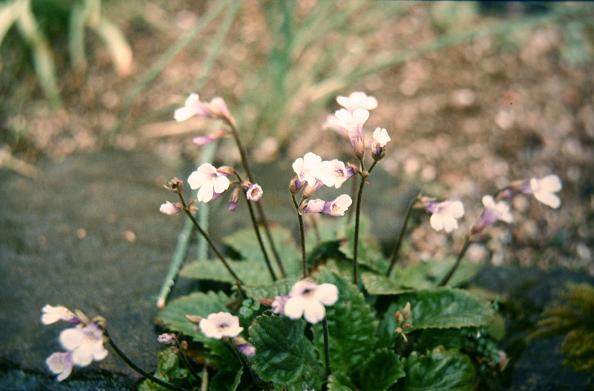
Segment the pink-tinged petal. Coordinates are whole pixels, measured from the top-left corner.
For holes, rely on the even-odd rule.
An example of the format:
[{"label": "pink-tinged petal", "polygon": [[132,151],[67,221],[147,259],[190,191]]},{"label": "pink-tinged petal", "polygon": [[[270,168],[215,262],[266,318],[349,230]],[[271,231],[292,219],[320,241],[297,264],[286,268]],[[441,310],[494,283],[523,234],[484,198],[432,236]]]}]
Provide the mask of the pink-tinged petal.
[{"label": "pink-tinged petal", "polygon": [[557,192],[561,190],[562,189],[562,185],[561,181],[557,175],[548,175],[541,179],[541,185],[544,190],[545,188],[547,192]]},{"label": "pink-tinged petal", "polygon": [[304,310],[304,319],[310,323],[315,324],[324,319],[325,315],[325,308],[319,301],[315,300],[307,300]]},{"label": "pink-tinged petal", "polygon": [[204,184],[207,180],[207,176],[203,173],[199,171],[195,171],[190,174],[190,175],[187,180],[189,185],[190,185],[191,189],[195,190],[199,188],[204,185]]},{"label": "pink-tinged petal", "polygon": [[222,333],[224,336],[232,338],[237,336],[243,331],[243,327],[238,326],[240,325],[234,325],[236,326],[232,326],[224,330],[224,332]]},{"label": "pink-tinged petal", "polygon": [[197,171],[201,173],[207,177],[217,174],[217,169],[212,164],[208,163],[203,163],[198,167]]},{"label": "pink-tinged petal", "polygon": [[94,353],[93,355],[93,359],[96,361],[100,361],[104,359],[105,359],[108,354],[108,352],[105,348],[101,347],[101,349],[97,349]]},{"label": "pink-tinged petal", "polygon": [[91,364],[93,360],[94,349],[91,344],[82,344],[79,348],[75,349],[72,353],[72,360],[75,365],[83,367]]},{"label": "pink-tinged petal", "polygon": [[451,213],[454,218],[458,219],[462,217],[464,217],[463,216],[465,212],[462,202],[458,201],[455,201],[451,203]]},{"label": "pink-tinged petal", "polygon": [[220,176],[215,179],[213,184],[214,190],[217,193],[222,193],[229,188],[230,184],[230,183],[229,179],[225,176]]},{"label": "pink-tinged petal", "polygon": [[368,119],[369,117],[369,112],[366,110],[362,109],[358,109],[353,112],[353,118],[357,125],[361,127],[362,126],[363,126]]},{"label": "pink-tinged petal", "polygon": [[450,217],[443,220],[444,228],[445,232],[449,233],[453,231],[458,228],[458,223],[456,219]]},{"label": "pink-tinged petal", "polygon": [[194,108],[186,107],[182,107],[177,109],[174,111],[174,117],[175,121],[180,122],[186,121],[196,115],[197,115],[197,110]]},{"label": "pink-tinged petal", "polygon": [[71,351],[79,347],[83,343],[84,339],[84,333],[81,328],[77,327],[68,329],[62,331],[59,338],[60,342],[64,348]]},{"label": "pink-tinged petal", "polygon": [[62,381],[68,377],[71,374],[73,366],[71,354],[70,352],[56,352],[49,356],[46,360],[46,364],[51,372],[58,375],[57,380]]},{"label": "pink-tinged petal", "polygon": [[338,299],[338,290],[336,286],[328,283],[324,283],[317,288],[315,292],[315,298],[325,305],[331,305],[335,304]]},{"label": "pink-tinged petal", "polygon": [[212,185],[208,184],[207,185],[203,185],[200,189],[197,194],[197,197],[198,201],[207,203],[208,202],[212,200],[214,193]]},{"label": "pink-tinged petal", "polygon": [[534,193],[535,198],[539,201],[545,205],[550,207],[554,209],[558,208],[560,206],[561,202],[559,197],[552,193],[546,193],[542,192],[544,193]]},{"label": "pink-tinged petal", "polygon": [[200,329],[207,337],[217,339],[221,339],[223,336],[214,324],[206,319],[202,319],[200,322],[199,327]]},{"label": "pink-tinged petal", "polygon": [[486,195],[482,197],[482,202],[484,207],[487,208],[491,208],[495,207],[495,202],[493,197],[489,195]]},{"label": "pink-tinged petal", "polygon": [[290,297],[285,304],[284,309],[284,314],[288,317],[292,319],[299,319],[303,315],[304,311],[304,301],[303,297]]},{"label": "pink-tinged petal", "polygon": [[200,102],[199,95],[195,93],[191,93],[185,101],[184,106],[189,107],[196,106],[200,104]]},{"label": "pink-tinged petal", "polygon": [[431,215],[430,222],[431,227],[435,230],[438,231],[442,230],[444,227],[443,217],[439,214],[435,213]]}]

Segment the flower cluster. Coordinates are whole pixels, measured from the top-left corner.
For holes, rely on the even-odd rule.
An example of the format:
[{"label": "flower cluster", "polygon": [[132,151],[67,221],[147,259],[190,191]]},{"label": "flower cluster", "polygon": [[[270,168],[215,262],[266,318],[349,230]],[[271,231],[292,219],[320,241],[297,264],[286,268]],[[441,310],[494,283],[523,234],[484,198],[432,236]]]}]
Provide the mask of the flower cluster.
[{"label": "flower cluster", "polygon": [[103,346],[104,340],[104,330],[105,322],[102,318],[98,317],[91,321],[79,310],[76,314],[65,307],[47,305],[42,308],[42,316],[41,320],[43,324],[47,325],[62,321],[76,326],[65,330],[60,333],[59,341],[66,352],[56,352],[52,354],[47,358],[46,363],[51,372],[57,375],[57,380],[61,381],[67,378],[71,373],[74,366],[84,367],[89,365],[94,361],[101,361],[107,356],[108,352]]}]

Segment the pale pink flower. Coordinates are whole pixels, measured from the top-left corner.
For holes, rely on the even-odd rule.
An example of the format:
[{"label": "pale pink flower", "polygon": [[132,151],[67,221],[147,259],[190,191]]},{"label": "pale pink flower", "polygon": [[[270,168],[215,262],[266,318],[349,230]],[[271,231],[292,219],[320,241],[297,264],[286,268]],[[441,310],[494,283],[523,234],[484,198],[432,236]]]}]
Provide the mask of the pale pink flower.
[{"label": "pale pink flower", "polygon": [[159,211],[164,214],[169,215],[174,215],[178,214],[182,210],[182,206],[178,203],[172,203],[169,201],[164,202],[166,203],[161,204]]},{"label": "pale pink flower", "polygon": [[210,163],[204,163],[195,171],[191,173],[188,179],[188,183],[193,190],[198,190],[197,199],[201,202],[208,202],[212,200],[215,194],[219,195],[228,189],[230,185],[230,181],[225,174],[220,172]]},{"label": "pale pink flower", "polygon": [[543,204],[555,209],[559,207],[561,202],[559,197],[555,193],[559,192],[562,188],[562,184],[561,181],[557,175],[549,175],[542,178],[531,178],[529,182],[529,192],[533,194],[536,199]]},{"label": "pale pink flower", "polygon": [[42,315],[41,320],[43,324],[47,325],[55,323],[59,321],[63,321],[76,324],[80,322],[80,319],[71,311],[67,308],[63,306],[57,306],[45,305],[42,309]]},{"label": "pale pink flower", "polygon": [[176,338],[175,334],[169,333],[163,333],[158,336],[157,341],[162,344],[169,345],[175,344]]},{"label": "pale pink flower", "polygon": [[244,329],[239,325],[239,318],[226,312],[211,313],[207,318],[202,319],[199,324],[200,329],[208,338],[221,339],[226,337],[231,338],[238,336]]},{"label": "pale pink flower", "polygon": [[303,317],[310,323],[314,324],[324,319],[326,311],[324,306],[333,305],[338,299],[338,290],[336,286],[332,284],[326,283],[319,285],[308,279],[297,281],[292,288],[289,297],[284,306],[284,314],[291,319],[297,319]]},{"label": "pale pink flower", "polygon": [[334,116],[329,117],[325,126],[337,130],[348,138],[356,152],[357,151],[363,148],[363,126],[369,117],[369,113],[367,110],[357,109],[352,112],[345,109],[340,109],[335,112]]},{"label": "pale pink flower", "polygon": [[284,307],[289,297],[288,295],[282,295],[280,296],[276,296],[273,301],[271,305],[272,311],[273,313],[278,314],[284,313]]},{"label": "pale pink flower", "polygon": [[374,142],[382,148],[385,148],[387,144],[391,141],[391,139],[386,129],[384,128],[376,128],[373,133],[373,138]]},{"label": "pale pink flower", "polygon": [[72,361],[75,365],[82,366],[90,365],[93,360],[97,361],[101,361],[107,356],[108,352],[103,345],[103,330],[95,323],[90,323],[86,325],[80,325],[74,328],[64,330],[60,335],[60,341],[63,347],[72,353]]},{"label": "pale pink flower", "polygon": [[319,173],[318,178],[325,186],[339,188],[343,185],[343,183],[354,175],[356,174],[352,167],[345,165],[345,163],[336,159],[329,161],[323,161],[321,164]]},{"label": "pale pink flower", "polygon": [[56,379],[61,382],[62,381],[69,377],[72,371],[74,364],[72,357],[72,352],[55,352],[49,356],[46,360],[46,364],[52,373],[58,375]]},{"label": "pale pink flower", "polygon": [[256,184],[250,184],[246,191],[246,196],[248,200],[256,202],[260,200],[261,199],[263,195],[263,191],[260,185]]},{"label": "pale pink flower", "polygon": [[176,109],[174,113],[174,118],[178,123],[189,119],[195,116],[210,118],[214,118],[225,119],[233,123],[234,121],[228,109],[226,104],[222,98],[218,97],[213,98],[210,102],[201,102],[198,94],[192,92],[186,100],[183,107]]},{"label": "pale pink flower", "polygon": [[502,221],[510,224],[513,220],[513,217],[510,210],[510,206],[504,201],[500,201],[496,202],[493,197],[489,195],[482,196],[482,201],[484,208],[479,220],[472,229],[472,233],[476,234],[482,231],[486,227],[494,224],[498,221]]},{"label": "pale pink flower", "polygon": [[337,103],[344,108],[349,111],[353,111],[357,109],[362,109],[370,111],[376,109],[378,105],[377,99],[373,96],[369,96],[363,92],[356,91],[351,93],[348,97],[342,96],[338,96],[336,99]]},{"label": "pale pink flower", "polygon": [[448,201],[438,202],[430,201],[426,206],[426,208],[432,215],[430,219],[430,226],[437,231],[443,230],[448,233],[458,228],[458,221],[464,214],[464,205],[459,201]]},{"label": "pale pink flower", "polygon": [[305,182],[313,186],[315,186],[317,180],[317,176],[320,172],[322,159],[321,157],[311,152],[307,152],[303,158],[299,158],[294,161],[292,165],[293,171],[297,174],[298,180],[302,185]]},{"label": "pale pink flower", "polygon": [[344,194],[337,197],[336,199],[325,204],[323,213],[332,216],[344,216],[345,213],[352,204],[352,200],[350,196],[346,194]]}]

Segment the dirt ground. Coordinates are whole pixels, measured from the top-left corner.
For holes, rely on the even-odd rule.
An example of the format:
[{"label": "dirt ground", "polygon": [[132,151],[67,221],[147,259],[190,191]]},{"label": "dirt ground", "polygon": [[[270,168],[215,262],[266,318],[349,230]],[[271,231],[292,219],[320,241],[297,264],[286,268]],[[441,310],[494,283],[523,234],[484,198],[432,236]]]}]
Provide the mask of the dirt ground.
[{"label": "dirt ground", "polygon": [[[363,78],[337,92],[341,94],[360,89],[377,97],[380,104],[369,120],[368,130],[378,126],[387,127],[393,139],[382,167],[392,176],[407,183],[416,183],[425,193],[444,198],[460,198],[466,205],[465,225],[452,238],[433,232],[426,223],[414,229],[408,261],[440,257],[450,253],[480,212],[480,198],[517,179],[556,173],[563,180],[562,207],[553,211],[527,197],[515,198],[514,225],[492,229],[491,239],[472,246],[468,254],[472,261],[550,268],[559,266],[594,274],[594,192],[593,185],[594,141],[594,76],[591,58],[583,64],[570,63],[563,54],[568,38],[561,25],[546,23],[534,27],[486,37],[419,56],[394,67]],[[189,141],[196,130],[206,125],[199,120],[178,126],[171,119],[172,109],[181,104],[197,78],[203,74],[211,40],[221,22],[220,16],[196,40],[178,55],[135,101],[128,116],[120,123],[123,100],[134,84],[158,58],[199,20],[209,4],[178,0],[170,1],[126,2],[107,6],[107,12],[127,35],[135,56],[135,73],[124,79],[114,74],[106,50],[98,45],[91,53],[91,66],[84,78],[67,71],[60,73],[65,107],[53,113],[37,91],[32,99],[25,97],[34,82],[28,75],[11,88],[12,99],[4,101],[2,129],[12,134],[9,145],[14,156],[34,166],[48,159],[62,159],[69,155],[102,148],[119,124],[124,124],[111,142],[121,149],[147,150],[195,159],[201,151]],[[258,83],[256,72],[265,69],[269,49],[275,45],[266,26],[266,2],[244,1],[200,94],[206,97],[222,95],[245,122],[253,153],[261,160],[273,160],[278,154],[296,157],[311,149],[327,158],[339,155],[347,158],[345,145],[332,132],[322,132],[322,122],[336,106],[330,97],[309,108],[299,94],[290,96],[297,101],[291,121],[283,118],[273,128],[259,127],[248,95]],[[381,2],[349,17],[353,27],[345,47],[340,33],[331,31],[320,36],[321,48],[339,52],[336,70],[367,65],[379,54],[411,48],[461,29],[477,28],[512,17],[508,13],[476,16],[471,20],[442,24],[432,4],[416,4],[381,19]],[[299,14],[303,19],[316,1],[299,2]],[[227,161],[237,155],[225,145],[221,153]],[[271,138],[276,131],[285,136],[280,143]],[[292,58],[297,68],[307,59]],[[594,54],[590,29],[589,51]],[[264,83],[260,95],[269,94]]]}]

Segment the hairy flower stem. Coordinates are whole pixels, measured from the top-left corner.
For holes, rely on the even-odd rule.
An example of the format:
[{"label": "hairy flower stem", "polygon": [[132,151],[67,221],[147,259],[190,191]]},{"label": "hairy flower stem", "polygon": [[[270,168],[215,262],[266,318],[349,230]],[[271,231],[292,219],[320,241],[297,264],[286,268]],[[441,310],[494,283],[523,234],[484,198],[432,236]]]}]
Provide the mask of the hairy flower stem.
[{"label": "hairy flower stem", "polygon": [[445,286],[453,276],[460,264],[462,259],[469,247],[472,242],[471,239],[471,235],[466,235],[464,243],[462,248],[453,266],[452,267],[439,283],[438,286]]},{"label": "hairy flower stem", "polygon": [[355,217],[355,235],[354,239],[353,260],[352,266],[353,274],[353,283],[358,286],[358,247],[359,241],[360,219],[360,215],[362,196],[364,186],[366,182],[367,178],[371,173],[378,161],[376,159],[371,166],[368,171],[365,171],[363,162],[364,161],[360,160],[360,164],[361,170],[360,169],[361,180],[358,191],[357,195]]},{"label": "hairy flower stem", "polygon": [[184,365],[190,373],[193,378],[200,384],[202,382],[201,380],[194,371],[190,362],[186,354],[185,355],[185,350],[182,346],[177,340],[177,338],[175,343],[180,355],[180,357]]},{"label": "hairy flower stem", "polygon": [[399,252],[401,247],[408,223],[414,206],[420,194],[419,193],[412,199],[407,208],[405,216],[398,238],[391,255],[389,268],[387,269],[386,276],[389,277],[398,259]]},{"label": "hairy flower stem", "polygon": [[303,278],[307,278],[309,275],[308,265],[307,262],[305,244],[305,237],[304,228],[303,217],[300,212],[299,208],[299,204],[298,204],[294,194],[292,192],[291,196],[297,215],[299,224],[300,232],[300,238],[301,250],[302,260]]},{"label": "hairy flower stem", "polygon": [[115,343],[108,333],[107,328],[103,331],[106,338],[107,336],[108,342],[111,347],[120,358],[132,369],[143,377],[148,379],[157,384],[165,388],[172,390],[184,390],[184,389],[168,383],[157,378],[142,369],[134,363],[131,359],[126,356],[123,352]]},{"label": "hairy flower stem", "polygon": [[[257,203],[257,207],[258,213],[264,227],[265,233],[274,257],[276,263],[281,273],[282,277],[286,277],[286,273],[269,228],[269,224],[263,209],[261,203]],[[226,121],[230,128],[233,138],[240,153],[241,162],[247,176],[252,183],[256,182],[252,173],[247,156],[246,150],[241,142],[237,128],[234,122],[227,120]]]},{"label": "hairy flower stem", "polygon": [[242,296],[245,296],[245,293],[242,287],[243,286],[243,282],[232,269],[224,257],[214,244],[208,235],[201,227],[196,220],[192,212],[186,202],[184,197],[182,193],[178,190],[178,195],[182,204],[184,211],[189,218],[200,233],[205,239],[209,245],[212,250],[217,256],[227,270],[234,279],[239,291]]},{"label": "hairy flower stem", "polygon": [[326,316],[323,320],[323,327],[324,347],[325,363],[326,379],[328,379],[332,373],[331,368],[330,362],[329,339],[329,335],[328,322]]}]

